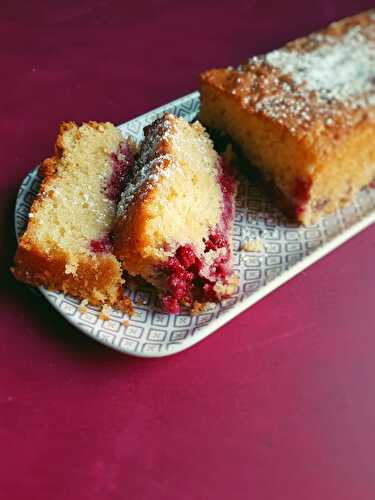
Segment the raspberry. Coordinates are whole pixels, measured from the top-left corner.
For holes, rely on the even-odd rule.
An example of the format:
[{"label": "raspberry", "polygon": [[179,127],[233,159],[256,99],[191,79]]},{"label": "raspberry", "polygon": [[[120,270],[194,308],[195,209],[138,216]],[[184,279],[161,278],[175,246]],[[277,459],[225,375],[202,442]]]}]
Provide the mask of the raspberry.
[{"label": "raspberry", "polygon": [[192,273],[187,273],[185,274],[179,274],[181,275],[172,274],[167,280],[167,286],[173,296],[179,300],[183,299],[187,292],[192,278]]},{"label": "raspberry", "polygon": [[112,244],[111,239],[111,235],[110,233],[106,233],[99,238],[95,240],[91,240],[90,245],[90,250],[95,253],[105,253],[110,251],[111,249]]},{"label": "raspberry", "polygon": [[199,275],[200,272],[203,266],[203,265],[202,261],[198,258],[196,258],[193,265],[190,268],[191,272],[196,275]]},{"label": "raspberry", "polygon": [[170,295],[166,294],[161,299],[162,305],[164,310],[169,313],[173,314],[177,314],[180,312],[180,308],[178,300]]},{"label": "raspberry", "polygon": [[216,265],[215,273],[216,277],[225,278],[227,275],[227,268],[225,264],[224,263],[220,263]]},{"label": "raspberry", "polygon": [[217,232],[210,234],[210,239],[214,244],[217,247],[215,248],[220,248],[225,247],[227,243],[226,240],[221,233]]},{"label": "raspberry", "polygon": [[178,270],[183,270],[183,268],[180,263],[176,257],[169,257],[167,262],[164,267],[165,267],[165,269],[171,273],[174,273],[180,271]]},{"label": "raspberry", "polygon": [[224,237],[219,231],[214,231],[216,232],[212,232],[209,236],[209,239],[205,241],[205,252],[207,252],[211,250],[217,250],[218,248],[222,248],[226,246],[227,246],[227,241]]},{"label": "raspberry", "polygon": [[127,144],[123,144],[117,153],[112,153],[111,157],[112,163],[112,172],[109,178],[105,187],[105,194],[108,199],[112,201],[117,202],[123,189],[124,182],[126,177],[128,173],[131,168],[134,161],[134,157]]},{"label": "raspberry", "polygon": [[195,254],[191,246],[189,245],[185,245],[179,247],[176,252],[176,255],[181,264],[184,268],[188,269],[194,264],[196,259]]}]

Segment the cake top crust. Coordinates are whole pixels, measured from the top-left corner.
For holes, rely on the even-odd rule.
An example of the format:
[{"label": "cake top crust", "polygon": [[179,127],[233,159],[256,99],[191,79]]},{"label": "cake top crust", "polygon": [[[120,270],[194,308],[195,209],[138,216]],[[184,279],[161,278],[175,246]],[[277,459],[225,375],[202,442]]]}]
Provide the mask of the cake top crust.
[{"label": "cake top crust", "polygon": [[288,128],[290,132],[300,136],[309,136],[313,141],[324,132],[334,138],[343,133],[345,129],[366,120],[375,123],[375,9],[330,24],[327,28],[291,42],[284,47],[261,56],[254,56],[236,69],[230,67],[223,70],[212,70],[202,74],[202,79],[218,87],[239,100],[243,108],[256,112]]},{"label": "cake top crust", "polygon": [[[178,147],[176,140],[176,135],[178,130],[183,130],[188,124],[182,119],[170,113],[166,113],[144,128],[144,140],[141,141],[139,150],[136,156],[134,165],[130,172],[130,176],[125,184],[117,209],[117,216],[120,217],[124,215],[131,204],[136,200],[143,200],[147,195],[161,180],[169,177],[178,167],[178,159],[175,154]],[[208,144],[213,145],[202,125],[197,121],[191,125],[200,137],[199,141],[202,148],[203,154]]]},{"label": "cake top crust", "polygon": [[141,146],[136,159],[136,163],[133,169],[133,176],[130,181],[126,183],[119,202],[117,210],[117,215],[122,216],[135,197],[146,193],[152,186],[156,184],[160,177],[169,175],[170,169],[173,165],[173,157],[170,153],[170,144],[171,136],[175,130],[177,118],[170,114],[166,113],[150,125],[146,126],[144,130],[144,136],[145,140],[142,141]]}]

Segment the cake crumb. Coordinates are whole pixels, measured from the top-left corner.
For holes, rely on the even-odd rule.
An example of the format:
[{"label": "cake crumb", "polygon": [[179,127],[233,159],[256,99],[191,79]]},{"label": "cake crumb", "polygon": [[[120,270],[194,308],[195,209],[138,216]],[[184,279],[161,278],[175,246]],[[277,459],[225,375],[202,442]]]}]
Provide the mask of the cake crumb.
[{"label": "cake crumb", "polygon": [[193,304],[192,308],[190,310],[190,314],[194,316],[202,312],[208,312],[216,308],[217,304],[218,303],[210,302],[204,302],[202,303],[198,301],[194,301]]},{"label": "cake crumb", "polygon": [[123,320],[122,323],[123,326],[126,327],[129,325],[129,320]]},{"label": "cake crumb", "polygon": [[252,240],[248,240],[243,241],[241,244],[240,250],[246,252],[259,252],[263,250],[263,244],[261,240],[260,239]]},{"label": "cake crumb", "polygon": [[101,321],[106,321],[110,319],[109,315],[110,308],[109,306],[105,304],[102,308],[99,315],[99,319],[103,320]]},{"label": "cake crumb", "polygon": [[134,311],[132,303],[129,297],[128,297],[124,295],[120,298],[119,298],[116,305],[119,309],[130,317],[134,314]]},{"label": "cake crumb", "polygon": [[214,287],[214,291],[220,296],[224,296],[227,298],[235,293],[237,289],[239,282],[239,277],[237,274],[233,274],[228,280],[225,284],[220,283],[216,283]]},{"label": "cake crumb", "polygon": [[141,305],[147,305],[147,300],[143,299],[142,297],[138,296],[135,301],[136,304]]},{"label": "cake crumb", "polygon": [[87,311],[88,310],[86,306],[88,304],[88,300],[87,299],[83,299],[80,303],[78,308],[80,313],[83,314],[85,314]]}]

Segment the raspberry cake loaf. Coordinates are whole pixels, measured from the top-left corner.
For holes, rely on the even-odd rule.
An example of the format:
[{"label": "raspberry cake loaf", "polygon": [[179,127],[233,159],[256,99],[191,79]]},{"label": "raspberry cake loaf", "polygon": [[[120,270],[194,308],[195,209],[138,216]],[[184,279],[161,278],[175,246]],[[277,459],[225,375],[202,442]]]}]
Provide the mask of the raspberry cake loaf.
[{"label": "raspberry cake loaf", "polygon": [[328,213],[349,202],[357,191],[375,179],[375,9],[332,24],[323,30],[292,42],[280,49],[259,57],[254,57],[238,68],[213,69],[201,74],[201,105],[200,120],[208,127],[221,130],[239,145],[244,155],[280,193],[297,220],[305,224],[314,223],[324,212]]},{"label": "raspberry cake loaf", "polygon": [[96,305],[110,304],[126,311],[130,308],[129,299],[123,295],[122,267],[112,252],[111,232],[114,221],[117,203],[127,169],[132,161],[133,153],[133,144],[124,141],[119,132],[112,124],[91,122],[78,126],[74,123],[70,122],[61,124],[55,147],[55,155],[45,160],[39,170],[42,180],[40,190],[31,208],[27,228],[19,242],[13,270],[15,277],[29,284],[65,292]]},{"label": "raspberry cake loaf", "polygon": [[170,114],[166,114],[144,129],[144,136],[133,168],[130,172],[118,206],[118,218],[114,233],[114,252],[130,275],[142,277],[160,290],[162,307],[168,312],[177,313],[182,304],[197,309],[204,303],[217,301],[230,295],[236,290],[236,279],[231,268],[231,230],[234,211],[235,181],[223,161],[215,151],[203,127],[197,122],[192,125]]}]

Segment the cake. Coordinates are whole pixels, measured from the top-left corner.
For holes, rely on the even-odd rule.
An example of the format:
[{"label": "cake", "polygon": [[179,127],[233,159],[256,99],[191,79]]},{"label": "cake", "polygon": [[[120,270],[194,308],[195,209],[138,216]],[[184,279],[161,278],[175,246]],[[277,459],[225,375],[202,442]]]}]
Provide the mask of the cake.
[{"label": "cake", "polygon": [[128,172],[128,177],[118,205],[117,220],[114,231],[114,252],[129,275],[141,277],[159,289],[162,308],[169,313],[179,313],[181,305],[197,309],[201,303],[215,302],[231,295],[236,289],[236,279],[231,266],[232,249],[230,236],[234,212],[235,182],[229,167],[216,152],[206,132],[199,122],[191,124],[171,114],[166,114],[145,128],[143,140],[133,166]]},{"label": "cake", "polygon": [[278,198],[298,222],[308,225],[317,221],[322,214],[331,212],[351,201],[356,193],[375,179],[375,9],[333,23],[322,30],[289,43],[284,47],[264,55],[252,58],[237,68],[211,69],[201,74],[201,108],[199,119],[207,127],[227,134],[252,166],[257,168],[268,185],[272,185]]},{"label": "cake", "polygon": [[55,155],[44,161],[39,169],[39,173],[42,179],[39,192],[31,207],[27,227],[20,240],[15,258],[13,273],[16,278],[29,284],[63,292],[87,301],[94,305],[110,305],[128,311],[130,306],[129,300],[123,293],[122,267],[112,252],[112,238],[111,233],[115,219],[117,203],[122,189],[126,171],[133,159],[134,147],[129,141],[124,141],[120,133],[112,124],[91,122],[79,126],[72,122],[61,124],[55,146]]}]

